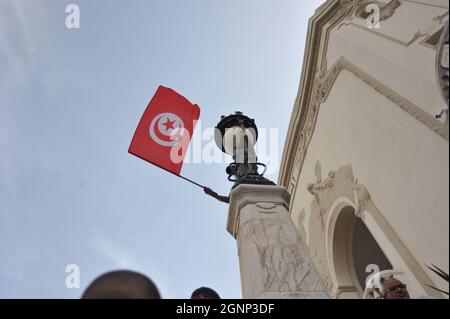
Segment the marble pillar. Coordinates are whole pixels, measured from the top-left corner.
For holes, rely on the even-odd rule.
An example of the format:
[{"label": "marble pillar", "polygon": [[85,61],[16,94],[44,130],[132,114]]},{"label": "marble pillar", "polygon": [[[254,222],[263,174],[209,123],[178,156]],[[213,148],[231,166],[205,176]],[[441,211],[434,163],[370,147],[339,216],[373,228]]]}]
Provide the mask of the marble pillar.
[{"label": "marble pillar", "polygon": [[328,293],[290,217],[289,212],[290,195],[284,187],[260,185],[241,184],[231,191],[227,225],[227,230],[236,238],[240,265],[242,291],[244,299],[262,298],[315,299],[329,298]]}]

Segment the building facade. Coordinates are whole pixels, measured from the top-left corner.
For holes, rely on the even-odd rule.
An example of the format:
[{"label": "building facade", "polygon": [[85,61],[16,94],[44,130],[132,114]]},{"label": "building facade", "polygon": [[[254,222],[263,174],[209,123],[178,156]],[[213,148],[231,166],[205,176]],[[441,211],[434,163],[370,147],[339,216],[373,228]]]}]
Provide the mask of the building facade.
[{"label": "building facade", "polygon": [[429,285],[448,290],[448,284],[427,268],[433,264],[448,272],[449,262],[449,175],[448,76],[448,2],[444,0],[327,0],[310,19],[300,85],[291,118],[283,155],[278,184],[286,187],[291,195],[290,215],[331,295],[336,298],[362,298],[367,276],[378,271],[392,269],[400,272],[412,298],[427,295],[437,299],[445,296],[427,286]]}]

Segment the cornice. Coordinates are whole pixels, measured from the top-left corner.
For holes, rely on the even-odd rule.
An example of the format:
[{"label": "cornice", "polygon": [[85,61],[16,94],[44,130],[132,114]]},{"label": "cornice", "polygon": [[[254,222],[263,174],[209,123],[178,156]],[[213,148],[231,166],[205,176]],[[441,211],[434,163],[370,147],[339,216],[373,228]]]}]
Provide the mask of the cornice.
[{"label": "cornice", "polygon": [[325,54],[329,34],[333,28],[352,15],[364,1],[360,0],[330,0],[323,4],[309,21],[308,34],[305,50],[305,55],[299,89],[290,121],[283,152],[278,184],[287,188],[291,194],[296,186],[297,176],[302,166],[306,151],[313,133],[320,105],[326,100],[336,79],[343,70],[347,70],[415,118],[423,124],[448,141],[449,137],[448,126],[440,122],[413,103],[391,89],[342,57],[328,70]]},{"label": "cornice", "polygon": [[[304,57],[299,90],[295,102],[286,137],[283,153],[278,183],[287,187],[289,177],[290,177],[295,155],[292,151],[298,143],[300,136],[300,132],[299,128],[305,123],[305,114],[307,114],[307,106],[312,94],[312,88],[318,67],[320,68],[320,50],[321,42],[328,37],[325,27],[328,23],[328,30],[330,26],[329,22],[342,10],[342,6],[348,6],[348,1],[333,0],[329,0],[317,9],[315,13],[310,19],[308,24],[306,44],[305,46]],[[345,18],[340,12],[341,19]]]}]

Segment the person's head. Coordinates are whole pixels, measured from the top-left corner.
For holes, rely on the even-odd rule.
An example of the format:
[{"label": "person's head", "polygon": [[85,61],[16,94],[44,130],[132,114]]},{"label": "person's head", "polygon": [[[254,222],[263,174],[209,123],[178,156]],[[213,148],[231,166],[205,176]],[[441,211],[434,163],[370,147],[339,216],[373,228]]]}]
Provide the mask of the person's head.
[{"label": "person's head", "polygon": [[220,297],[213,289],[205,287],[200,287],[193,292],[191,296],[191,299],[220,299]]},{"label": "person's head", "polygon": [[397,279],[393,278],[389,278],[389,279],[384,280],[382,284],[382,289],[381,294],[382,292],[383,299],[410,299],[409,293],[408,292],[406,288],[406,287],[407,286]]},{"label": "person's head", "polygon": [[125,270],[119,270],[106,273],[96,278],[88,287],[82,295],[82,299],[162,299],[157,288],[151,280],[145,276],[136,272]]}]

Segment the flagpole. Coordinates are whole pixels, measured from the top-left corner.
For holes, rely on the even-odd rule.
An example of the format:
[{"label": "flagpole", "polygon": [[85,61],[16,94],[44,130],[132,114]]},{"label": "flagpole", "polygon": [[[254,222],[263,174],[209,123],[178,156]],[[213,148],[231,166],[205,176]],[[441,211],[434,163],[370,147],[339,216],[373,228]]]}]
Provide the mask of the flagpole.
[{"label": "flagpole", "polygon": [[169,170],[168,169],[161,166],[152,162],[151,162],[144,158],[139,155],[131,153],[132,152],[128,151],[129,153],[142,159],[162,169],[167,172],[171,173],[171,174],[181,178],[203,189],[206,187],[186,177],[180,175]]},{"label": "flagpole", "polygon": [[202,185],[192,180],[180,175],[174,174],[175,175],[195,185],[203,189],[205,186]]},{"label": "flagpole", "polygon": [[167,169],[153,163],[151,164],[153,164],[172,174],[185,180],[203,189],[206,187],[188,178],[175,173]]},{"label": "flagpole", "polygon": [[149,162],[152,164],[170,173],[191,183],[203,189],[206,187],[186,177],[182,176],[167,169],[159,165]]}]

